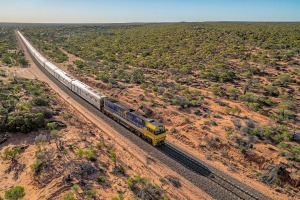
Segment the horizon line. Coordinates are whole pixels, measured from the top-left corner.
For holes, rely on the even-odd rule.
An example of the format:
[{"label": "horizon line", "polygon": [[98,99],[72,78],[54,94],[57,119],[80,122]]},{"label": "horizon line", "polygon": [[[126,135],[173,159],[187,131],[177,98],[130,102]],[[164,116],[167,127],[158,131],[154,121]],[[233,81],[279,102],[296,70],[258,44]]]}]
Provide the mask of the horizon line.
[{"label": "horizon line", "polygon": [[162,23],[199,23],[218,22],[237,22],[244,23],[242,22],[253,23],[299,23],[300,21],[267,21],[269,20],[263,21],[254,21],[248,20],[250,21],[245,20],[241,21],[237,20],[233,21],[227,20],[214,20],[210,21],[168,21],[154,22],[148,21],[150,22],[137,22],[139,21],[133,22],[1,22],[0,20],[0,24],[139,24]]}]

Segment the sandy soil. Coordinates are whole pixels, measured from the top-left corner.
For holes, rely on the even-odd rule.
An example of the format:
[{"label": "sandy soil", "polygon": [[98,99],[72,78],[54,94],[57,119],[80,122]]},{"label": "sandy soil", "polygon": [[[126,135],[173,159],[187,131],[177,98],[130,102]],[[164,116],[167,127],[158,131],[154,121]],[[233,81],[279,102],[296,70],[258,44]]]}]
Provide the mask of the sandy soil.
[{"label": "sandy soil", "polygon": [[[80,77],[74,73],[72,74],[82,81],[96,88],[101,88],[101,91],[108,95],[127,103],[128,105],[132,105],[134,109],[139,110],[142,103],[153,109],[154,113],[158,113],[163,121],[166,126],[169,130],[174,127],[181,133],[177,134],[168,134],[167,141],[184,150],[213,166],[239,180],[255,188],[261,192],[269,196],[273,199],[286,199],[291,198],[286,195],[276,191],[271,187],[257,180],[256,173],[261,172],[256,165],[251,166],[248,164],[246,169],[242,164],[247,163],[237,149],[228,149],[229,159],[224,158],[217,150],[210,150],[206,148],[200,148],[199,145],[203,145],[205,136],[211,136],[214,132],[213,136],[221,138],[222,142],[228,140],[224,134],[224,129],[227,127],[234,127],[231,121],[231,116],[224,113],[224,107],[222,107],[216,103],[216,99],[209,89],[201,88],[202,94],[206,94],[207,108],[215,113],[217,113],[221,116],[221,120],[212,118],[207,119],[193,115],[196,109],[187,109],[183,112],[179,110],[177,106],[173,106],[167,105],[167,109],[164,109],[165,103],[152,94],[145,94],[143,90],[132,84],[127,84],[129,89],[124,90],[116,88],[111,89],[107,89],[104,83],[96,80],[92,77]],[[221,99],[231,107],[237,107],[241,109],[241,114],[237,117],[240,119],[255,119],[255,122],[266,124],[270,121],[267,117],[251,110],[246,106],[234,101],[225,100]],[[266,146],[267,145],[255,145],[255,152],[259,155],[263,156],[268,155],[268,159],[274,161],[278,164],[281,162],[287,163],[287,159],[279,158],[276,153],[271,154]],[[63,52],[69,56],[69,61],[62,64],[56,64],[65,70],[67,70],[71,73],[73,72],[67,69],[67,65],[73,64],[72,61],[79,59],[63,50]],[[209,131],[202,130],[201,127],[205,122],[211,119],[217,120],[218,126],[210,126],[211,130]],[[155,99],[155,104],[159,106],[151,107],[149,99]],[[138,97],[141,95],[145,96],[146,100],[141,103]],[[188,115],[190,122],[186,122],[185,119]],[[196,88],[191,88],[192,90]]]},{"label": "sandy soil", "polygon": [[[193,185],[184,178],[174,172],[158,161],[154,163],[148,163],[148,154],[121,135],[112,127],[106,124],[100,119],[88,110],[79,104],[71,98],[58,87],[54,84],[39,70],[30,57],[27,51],[25,51],[25,56],[30,62],[30,68],[9,68],[8,71],[14,72],[15,76],[18,76],[30,78],[36,78],[47,83],[59,96],[61,103],[69,112],[73,113],[79,121],[83,122],[84,127],[94,130],[98,134],[102,134],[105,141],[111,141],[115,147],[116,151],[123,162],[132,167],[132,172],[150,178],[159,184],[159,179],[167,175],[178,177],[182,185],[182,187],[178,189],[169,185],[164,188],[170,196],[171,198],[178,199],[209,199],[211,198],[198,188]],[[41,190],[37,186],[33,184],[30,178],[30,168],[28,167],[33,161],[34,152],[35,152],[34,146],[30,146],[23,155],[20,162],[26,162],[22,159],[30,160],[25,170],[25,173],[22,173],[17,180],[13,180],[13,177],[8,175],[0,174],[0,194],[7,189],[16,184],[25,185],[26,187],[26,195],[25,199],[39,199],[59,190],[59,186],[54,181]],[[32,144],[34,135],[26,135],[24,139],[17,136],[13,143],[21,143],[21,141],[27,141],[27,144]],[[110,191],[103,190],[101,194],[103,194],[105,198],[111,198],[114,194]],[[80,137],[75,131],[67,130],[70,135],[69,137]],[[2,161],[0,169],[1,173],[7,167],[7,163]],[[120,188],[125,187],[125,186],[121,184]],[[24,49],[23,43],[22,48]]]}]

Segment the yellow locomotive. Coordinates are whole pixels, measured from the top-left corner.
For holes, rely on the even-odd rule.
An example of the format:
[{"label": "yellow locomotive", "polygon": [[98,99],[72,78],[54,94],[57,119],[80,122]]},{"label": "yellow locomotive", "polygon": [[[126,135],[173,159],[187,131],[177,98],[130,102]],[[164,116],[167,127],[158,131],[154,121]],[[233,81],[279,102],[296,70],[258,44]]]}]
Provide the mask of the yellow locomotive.
[{"label": "yellow locomotive", "polygon": [[148,118],[139,113],[138,112],[131,109],[125,105],[113,99],[105,97],[104,100],[102,111],[106,114],[110,116],[115,120],[129,128],[131,130],[137,133],[138,135],[147,140],[155,146],[159,145],[164,143],[166,135],[166,132],[164,127],[163,124]]}]

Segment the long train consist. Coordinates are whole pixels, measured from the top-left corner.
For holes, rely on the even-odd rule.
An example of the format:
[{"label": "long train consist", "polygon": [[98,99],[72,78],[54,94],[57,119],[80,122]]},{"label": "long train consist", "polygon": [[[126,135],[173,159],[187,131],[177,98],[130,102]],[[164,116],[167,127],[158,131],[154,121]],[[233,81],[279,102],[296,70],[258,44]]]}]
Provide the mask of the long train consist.
[{"label": "long train consist", "polygon": [[130,108],[122,103],[108,97],[76,79],[68,74],[64,71],[59,68],[49,61],[38,52],[19,31],[17,32],[34,59],[53,76],[65,86],[69,89],[88,102],[105,114],[109,116],[116,121],[124,125],[132,131],[150,142],[155,146],[163,144],[166,136],[166,132],[164,126],[160,123],[146,117]]}]

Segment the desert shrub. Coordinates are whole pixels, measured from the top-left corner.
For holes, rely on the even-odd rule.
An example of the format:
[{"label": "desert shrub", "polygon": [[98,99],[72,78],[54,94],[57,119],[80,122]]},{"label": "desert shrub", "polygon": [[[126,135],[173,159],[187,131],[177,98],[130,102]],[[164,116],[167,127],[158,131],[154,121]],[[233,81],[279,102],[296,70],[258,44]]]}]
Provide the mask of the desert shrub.
[{"label": "desert shrub", "polygon": [[277,87],[272,85],[268,85],[264,87],[264,95],[268,96],[272,96],[277,97],[279,96],[279,92]]},{"label": "desert shrub", "polygon": [[116,197],[113,197],[112,200],[123,200],[124,198],[122,194],[120,194]]},{"label": "desert shrub", "polygon": [[22,199],[25,195],[25,188],[21,186],[16,186],[6,191],[5,192],[5,198],[9,200],[17,200]]},{"label": "desert shrub", "polygon": [[227,95],[228,95],[230,99],[237,100],[240,94],[240,93],[239,89],[235,88],[228,88],[227,91]]},{"label": "desert shrub", "polygon": [[106,178],[104,176],[100,176],[97,178],[99,182],[104,183],[106,182]]},{"label": "desert shrub", "polygon": [[227,66],[222,64],[215,64],[217,65],[213,65],[206,68],[204,76],[209,79],[213,81],[222,82],[232,82],[236,77],[236,73]]},{"label": "desert shrub", "polygon": [[83,61],[79,60],[76,60],[72,62],[76,65],[77,68],[82,69],[87,66],[87,63]]},{"label": "desert shrub", "polygon": [[34,160],[34,163],[30,166],[33,172],[38,173],[41,169],[43,164],[44,164],[42,160],[38,159],[37,158],[35,162]]},{"label": "desert shrub", "polygon": [[113,162],[116,163],[117,157],[116,152],[112,151],[110,151],[110,157]]},{"label": "desert shrub", "polygon": [[287,159],[290,160],[298,162],[300,162],[300,147],[296,146],[292,146],[286,155]]},{"label": "desert shrub", "polygon": [[61,136],[61,132],[57,130],[53,129],[55,130],[51,130],[50,133],[51,138],[54,138],[55,139]]},{"label": "desert shrub", "polygon": [[173,128],[170,129],[170,133],[176,133],[177,131],[177,129],[173,127]]},{"label": "desert shrub", "polygon": [[33,105],[29,102],[24,102],[24,103],[17,105],[17,108],[21,111],[29,111],[32,107]]},{"label": "desert shrub", "polygon": [[211,89],[214,95],[219,96],[221,95],[221,92],[220,87],[218,83],[213,83],[211,87]]},{"label": "desert shrub", "polygon": [[176,96],[171,100],[171,104],[174,105],[178,105],[182,108],[187,108],[191,106],[193,104],[188,100],[189,99],[183,96]]},{"label": "desert shrub", "polygon": [[157,87],[159,88],[157,90],[158,94],[162,95],[165,91],[165,88],[161,87]]},{"label": "desert shrub", "polygon": [[244,95],[240,95],[239,98],[239,100],[243,101],[249,107],[253,110],[256,111],[260,111],[263,107],[264,106],[269,106],[273,105],[273,102],[267,97],[254,95],[253,93],[248,92]]},{"label": "desert shrub", "polygon": [[94,199],[96,196],[96,191],[94,190],[88,190],[85,192],[85,196],[89,199],[92,199],[90,198]]},{"label": "desert shrub", "polygon": [[258,67],[254,66],[251,66],[250,68],[250,72],[254,75],[258,75],[262,72],[261,71]]},{"label": "desert shrub", "polygon": [[75,200],[75,198],[73,194],[74,193],[68,192],[63,196],[63,200]]},{"label": "desert shrub", "polygon": [[240,128],[242,124],[241,125],[241,120],[235,117],[232,117],[231,119],[232,123],[236,126],[234,127]]},{"label": "desert shrub", "polygon": [[129,187],[133,192],[138,199],[148,199],[146,198],[151,197],[154,199],[160,199],[165,195],[164,191],[159,188],[158,186],[154,185],[151,184],[150,179],[146,178],[143,178],[139,176],[135,176],[137,177],[131,177],[127,179],[127,183]]},{"label": "desert shrub", "polygon": [[44,118],[47,119],[51,119],[53,116],[53,112],[51,110],[44,106],[39,106],[31,108],[30,112],[33,113],[43,113]]},{"label": "desert shrub", "polygon": [[230,129],[227,129],[225,133],[227,138],[228,138],[233,134],[234,130],[232,128],[228,128]]},{"label": "desert shrub", "polygon": [[45,126],[45,121],[44,117],[42,113],[36,113],[22,112],[18,112],[20,113],[15,113],[9,114],[7,120],[7,124],[6,126],[8,131],[14,132],[18,132],[27,133],[36,130]]},{"label": "desert shrub", "polygon": [[101,149],[101,148],[105,146],[105,145],[104,141],[101,141],[97,143],[97,147]]},{"label": "desert shrub", "polygon": [[129,187],[130,188],[134,187],[133,186],[133,178],[128,178],[127,180],[127,184]]},{"label": "desert shrub", "polygon": [[252,126],[251,125],[248,129],[248,133],[254,135],[258,136],[259,138],[264,140],[268,140],[274,144],[279,144],[284,141],[291,141],[292,137],[293,137],[291,133],[289,131],[287,127],[282,125],[278,127],[272,127],[268,125],[264,125],[261,127],[257,126],[259,125],[254,125],[254,127]]},{"label": "desert shrub", "polygon": [[95,151],[93,147],[91,147],[87,150],[84,150],[80,148],[75,152],[76,155],[81,158],[84,157],[85,157],[91,160],[91,161],[95,161],[96,159],[95,155]]},{"label": "desert shrub", "polygon": [[142,70],[136,69],[135,69],[131,72],[130,77],[130,82],[133,83],[137,83],[139,84],[145,81],[144,80],[145,78],[143,73]]},{"label": "desert shrub", "polygon": [[190,123],[191,122],[189,118],[188,117],[184,117],[184,122],[186,123]]},{"label": "desert shrub", "polygon": [[224,112],[229,115],[232,114],[233,115],[237,115],[235,114],[240,115],[241,111],[241,109],[240,108],[235,106],[235,107],[232,108],[227,106],[224,108]]},{"label": "desert shrub", "polygon": [[36,96],[39,96],[43,94],[44,90],[44,89],[43,85],[39,82],[35,80],[29,80],[25,82],[25,86],[23,86],[24,88],[25,89],[31,93],[32,94]]},{"label": "desert shrub", "polygon": [[229,104],[220,100],[216,100],[216,103],[221,106],[224,107],[225,106],[229,106]]},{"label": "desert shrub", "polygon": [[99,73],[98,75],[97,73],[97,78],[104,82],[104,83],[108,83],[110,78],[108,74],[104,73]]},{"label": "desert shrub", "polygon": [[39,135],[35,137],[35,142],[38,143],[43,143],[48,141],[47,135],[39,134]]},{"label": "desert shrub", "polygon": [[37,106],[48,106],[49,104],[49,99],[46,99],[48,98],[44,96],[40,96],[38,97],[34,97],[31,102],[32,102],[32,105]]},{"label": "desert shrub", "polygon": [[267,125],[263,125],[262,128],[262,133],[261,131],[262,136],[266,138],[270,138],[273,137],[274,133],[274,132],[273,128]]},{"label": "desert shrub", "polygon": [[183,185],[180,183],[180,181],[177,177],[169,175],[168,175],[165,177],[174,187],[179,188]]},{"label": "desert shrub", "polygon": [[218,126],[218,123],[216,121],[212,120],[210,120],[209,123],[210,124],[214,126]]},{"label": "desert shrub", "polygon": [[292,80],[292,79],[290,75],[288,74],[281,74],[281,76],[280,74],[276,80],[275,80],[273,84],[276,85],[282,85],[283,87],[287,87],[290,82],[291,84]]},{"label": "desert shrub", "polygon": [[210,136],[206,136],[204,139],[206,143],[207,143],[209,147],[213,148],[217,148],[220,142],[220,139],[217,137]]},{"label": "desert shrub", "polygon": [[256,126],[256,125],[252,119],[249,119],[245,120],[245,123],[248,128],[255,128]]},{"label": "desert shrub", "polygon": [[4,152],[4,159],[9,159],[7,158],[12,159],[14,159],[16,156],[17,155],[20,153],[20,149],[19,147],[15,147],[9,148],[9,147],[5,149]]},{"label": "desert shrub", "polygon": [[59,115],[61,116],[65,119],[69,119],[73,117],[72,114],[64,112],[63,112]]},{"label": "desert shrub", "polygon": [[12,63],[12,61],[10,57],[8,56],[6,56],[2,58],[2,62],[7,65],[13,64]]},{"label": "desert shrub", "polygon": [[278,116],[277,117],[279,121],[294,119],[296,116],[295,112],[293,111],[296,109],[296,105],[292,102],[282,101],[282,103],[281,101],[277,107],[277,112]]}]

